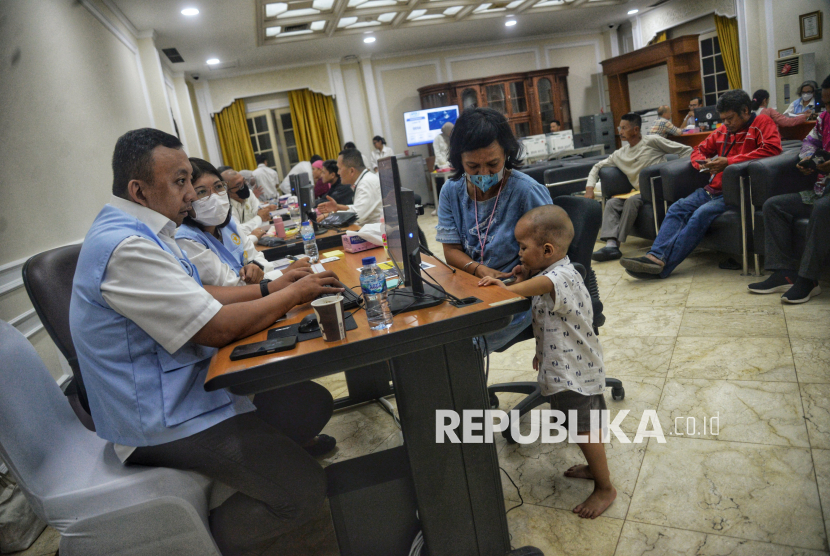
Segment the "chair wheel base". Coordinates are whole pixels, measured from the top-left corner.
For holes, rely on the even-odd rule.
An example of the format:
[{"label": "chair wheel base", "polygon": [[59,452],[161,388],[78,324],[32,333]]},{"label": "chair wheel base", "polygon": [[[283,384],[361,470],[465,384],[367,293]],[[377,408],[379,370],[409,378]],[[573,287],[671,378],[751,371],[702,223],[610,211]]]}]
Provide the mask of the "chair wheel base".
[{"label": "chair wheel base", "polygon": [[527,546],[509,551],[505,556],[544,556],[544,553],[539,549],[535,547],[530,546]]},{"label": "chair wheel base", "polygon": [[500,401],[496,394],[491,392],[489,396],[489,399],[490,409],[496,409],[499,407]]},{"label": "chair wheel base", "polygon": [[625,391],[623,387],[614,387],[616,388],[612,388],[612,396],[613,400],[620,401],[624,399],[625,397]]}]

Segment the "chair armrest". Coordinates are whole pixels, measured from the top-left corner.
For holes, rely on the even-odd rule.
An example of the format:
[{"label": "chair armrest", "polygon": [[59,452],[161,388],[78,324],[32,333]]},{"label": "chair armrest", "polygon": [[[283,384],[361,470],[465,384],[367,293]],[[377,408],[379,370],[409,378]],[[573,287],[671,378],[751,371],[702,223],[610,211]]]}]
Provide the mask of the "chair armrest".
[{"label": "chair armrest", "polygon": [[661,180],[661,171],[670,161],[666,161],[648,167],[642,170],[639,175],[639,189],[644,202],[651,203],[652,201],[651,178],[658,178],[655,183],[654,194],[658,205],[662,206],[663,200],[663,194]]},{"label": "chair armrest", "polygon": [[789,150],[780,155],[750,162],[748,172],[751,182],[751,201],[754,206],[760,208],[768,198],[782,194],[808,190],[812,188],[818,177],[815,173],[808,176],[803,175],[796,167],[799,157],[799,150]]},{"label": "chair armrest", "polygon": [[599,177],[601,183],[602,195],[606,200],[616,195],[627,193],[633,189],[627,176],[618,168],[611,166],[600,168]]},{"label": "chair armrest", "polygon": [[703,187],[709,183],[709,174],[700,172],[693,167],[689,159],[685,158],[665,163],[660,172],[664,199],[670,203],[677,201],[686,197],[693,193],[697,189]]},{"label": "chair armrest", "polygon": [[747,161],[727,166],[723,173],[722,182],[722,188],[725,204],[740,207],[740,178],[748,176],[748,166],[752,161]]}]

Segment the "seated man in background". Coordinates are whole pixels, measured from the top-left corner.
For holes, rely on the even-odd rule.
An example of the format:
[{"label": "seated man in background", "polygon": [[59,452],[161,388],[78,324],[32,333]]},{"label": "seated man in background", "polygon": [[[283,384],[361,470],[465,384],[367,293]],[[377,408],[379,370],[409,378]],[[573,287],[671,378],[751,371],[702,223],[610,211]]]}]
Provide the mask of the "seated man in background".
[{"label": "seated man in background", "polygon": [[677,136],[682,134],[681,129],[673,125],[670,120],[671,116],[671,110],[669,106],[663,105],[658,108],[657,112],[658,118],[650,130],[650,134],[661,136],[659,137]]},{"label": "seated man in background", "polygon": [[310,161],[301,161],[291,168],[291,169],[280,184],[279,189],[282,195],[290,195],[290,183],[289,176],[304,173],[308,174],[309,184],[314,185],[316,181],[313,165],[314,162],[318,161],[322,161],[322,157],[316,154],[311,156]]},{"label": "seated man in background", "polygon": [[667,277],[691,252],[699,244],[712,221],[727,210],[722,191],[722,174],[728,165],[777,155],[782,152],[780,135],[774,122],[765,115],[756,116],[750,109],[751,100],[744,90],[731,90],[724,93],[717,102],[717,109],[723,123],[700,144],[691,155],[692,165],[695,169],[705,168],[710,174],[709,184],[671,205],[651,249],[646,256],[620,260],[630,275],[639,278]]},{"label": "seated man in background", "polygon": [[618,259],[623,256],[618,246],[625,241],[633,226],[643,202],[639,189],[639,174],[645,168],[663,162],[666,154],[676,154],[680,156],[690,156],[692,148],[656,135],[642,136],[641,131],[641,117],[633,112],[622,116],[619,127],[620,139],[628,143],[614,152],[607,158],[594,165],[588,177],[585,197],[594,199],[594,191],[600,169],[604,167],[616,167],[625,174],[635,191],[626,198],[611,198],[606,201],[603,217],[600,239],[606,241],[606,246],[593,253],[592,259],[596,261],[605,261]]},{"label": "seated man in background", "polygon": [[441,129],[441,133],[436,136],[433,142],[433,147],[435,155],[435,162],[434,164],[436,169],[445,169],[450,167],[449,158],[449,146],[450,136],[454,127],[454,124],[450,122],[446,122]]},{"label": "seated man in background", "polygon": [[[830,152],[830,112],[824,111],[820,115],[813,130],[803,140],[798,167],[805,176],[818,172],[817,180],[812,190],[780,195],[769,198],[763,206],[763,213],[765,229],[765,268],[774,273],[763,282],[748,285],[750,292],[762,294],[783,292],[782,301],[790,304],[804,303],[822,292],[818,282],[823,264],[827,263],[830,255],[830,195],[827,190],[830,185],[830,157],[823,153]],[[799,261],[795,256],[793,230],[795,220],[809,217],[805,249]],[[830,104],[830,75],[822,82],[822,104]],[[824,162],[817,162],[820,157],[824,157]]]},{"label": "seated man in background", "polygon": [[270,212],[278,208],[274,205],[266,205],[261,207],[259,202],[255,196],[251,195],[251,191],[245,182],[244,176],[227,166],[222,166],[218,170],[226,184],[231,204],[233,216],[236,220],[239,233],[246,236],[252,235],[259,239],[266,232],[259,227],[270,220]]},{"label": "seated man in background", "polygon": [[178,138],[158,130],[145,128],[128,132],[117,140],[113,156],[113,197],[96,218],[84,240],[74,278],[69,317],[73,341],[83,373],[96,434],[114,444],[115,453],[124,463],[195,471],[238,490],[209,516],[209,526],[223,556],[263,554],[281,535],[320,515],[326,495],[326,474],[309,452],[320,446],[331,450],[333,442],[316,437],[333,413],[332,397],[324,387],[309,381],[257,395],[253,401],[223,389],[207,392],[203,384],[216,349],[269,327],[295,305],[307,303],[324,292],[339,290],[336,276],[331,271],[314,275],[296,270],[280,290],[277,284],[225,287],[203,286],[195,269],[173,238],[196,197],[191,181],[191,165]]},{"label": "seated man in background", "polygon": [[[332,199],[341,205],[349,205],[353,203],[354,199],[354,191],[350,185],[343,184],[339,177],[337,161],[333,160],[328,160],[323,163],[323,169],[321,175],[324,182],[330,185],[330,189],[327,192],[328,197]],[[326,198],[321,197],[315,201],[315,209],[321,204],[327,202]]]},{"label": "seated man in background", "polygon": [[278,172],[268,166],[268,158],[265,154],[260,154],[255,157],[257,165],[257,169],[253,170],[253,175],[256,179],[257,184],[263,189],[265,199],[271,199],[278,197],[277,186],[280,181]]},{"label": "seated man in background", "polygon": [[553,133],[561,131],[561,123],[557,120],[551,120],[549,129],[551,133]]},{"label": "seated man in background", "polygon": [[317,206],[320,212],[325,214],[340,211],[348,211],[356,213],[360,225],[379,223],[383,212],[379,177],[364,167],[361,153],[355,149],[341,152],[338,157],[337,163],[340,180],[347,185],[351,185],[354,191],[354,202],[350,204],[341,204],[331,197],[327,195],[327,201]]},{"label": "seated man in background", "polygon": [[326,194],[332,185],[322,178],[324,168],[324,164],[323,160],[317,160],[312,163],[313,176],[315,180],[314,185],[314,194],[315,198],[321,197]]},{"label": "seated man in background", "polygon": [[695,109],[703,107],[703,100],[699,97],[695,97],[690,100],[689,105],[689,111],[685,117],[680,127],[681,129],[685,129],[688,125],[694,125],[696,122]]}]

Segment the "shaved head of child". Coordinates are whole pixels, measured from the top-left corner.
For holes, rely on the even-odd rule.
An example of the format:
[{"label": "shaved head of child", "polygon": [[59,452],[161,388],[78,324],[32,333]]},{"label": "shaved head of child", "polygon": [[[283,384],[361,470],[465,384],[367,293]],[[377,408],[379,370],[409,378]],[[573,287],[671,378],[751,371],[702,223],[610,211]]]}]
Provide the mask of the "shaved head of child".
[{"label": "shaved head of child", "polygon": [[555,205],[544,205],[533,209],[524,214],[517,223],[516,230],[517,241],[521,231],[523,237],[534,240],[537,245],[542,246],[547,243],[553,244],[562,255],[566,254],[574,235],[574,230],[572,222],[564,209]]}]

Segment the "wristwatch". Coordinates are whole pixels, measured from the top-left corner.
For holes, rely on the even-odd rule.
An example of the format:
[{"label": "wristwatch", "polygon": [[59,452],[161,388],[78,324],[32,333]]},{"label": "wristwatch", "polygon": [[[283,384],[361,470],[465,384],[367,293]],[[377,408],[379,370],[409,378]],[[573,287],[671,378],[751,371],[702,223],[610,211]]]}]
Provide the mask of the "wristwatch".
[{"label": "wristwatch", "polygon": [[263,279],[259,284],[260,286],[262,297],[266,297],[270,293],[268,289],[268,284],[272,281],[269,279]]}]

